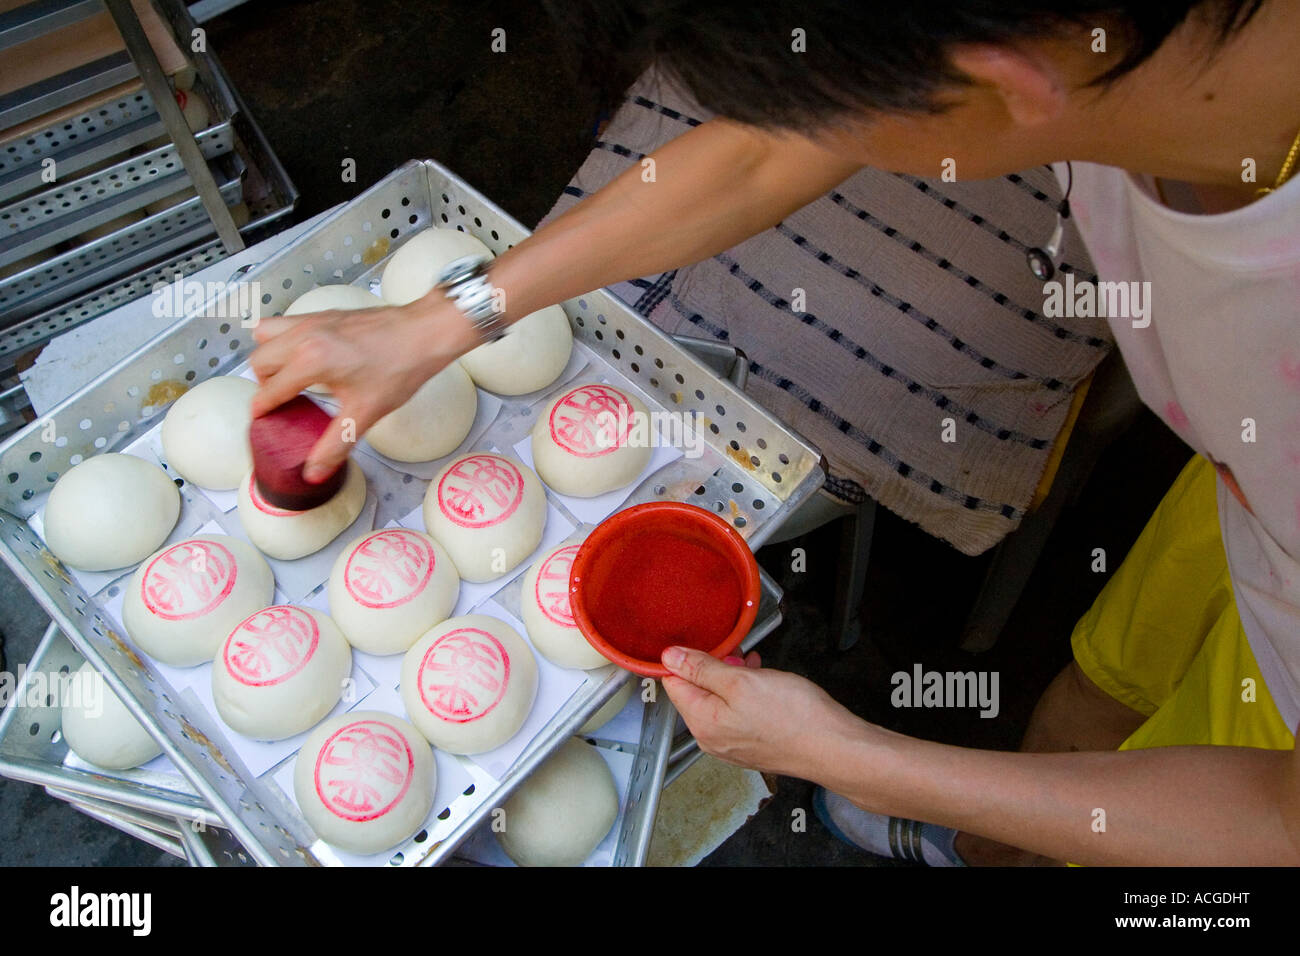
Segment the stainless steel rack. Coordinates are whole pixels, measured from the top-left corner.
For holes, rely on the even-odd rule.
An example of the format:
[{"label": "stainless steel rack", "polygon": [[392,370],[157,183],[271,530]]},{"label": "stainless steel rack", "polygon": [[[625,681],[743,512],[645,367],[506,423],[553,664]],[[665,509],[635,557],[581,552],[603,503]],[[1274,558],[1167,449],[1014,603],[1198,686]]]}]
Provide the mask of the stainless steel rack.
[{"label": "stainless steel rack", "polygon": [[[151,0],[154,9],[186,51],[194,72],[192,88],[210,103],[210,123],[192,134],[129,0],[34,0],[0,16],[0,52],[108,10],[127,50],[0,97],[0,436],[32,417],[17,372],[19,359],[52,337],[147,292],[154,284],[191,274],[273,231],[293,211],[299,195],[212,52],[191,50],[188,40],[197,24],[180,0]],[[185,189],[193,198],[161,210],[154,204]],[[80,240],[88,230],[112,224],[119,226],[90,242]],[[35,120],[38,125],[17,136],[6,136],[5,130]],[[237,227],[230,207],[247,208],[247,221]],[[63,113],[42,127],[38,119],[53,109]],[[81,113],[69,114],[66,108],[90,97]],[[122,80],[138,80],[133,89],[120,90]],[[35,253],[41,260],[12,270]]]}]

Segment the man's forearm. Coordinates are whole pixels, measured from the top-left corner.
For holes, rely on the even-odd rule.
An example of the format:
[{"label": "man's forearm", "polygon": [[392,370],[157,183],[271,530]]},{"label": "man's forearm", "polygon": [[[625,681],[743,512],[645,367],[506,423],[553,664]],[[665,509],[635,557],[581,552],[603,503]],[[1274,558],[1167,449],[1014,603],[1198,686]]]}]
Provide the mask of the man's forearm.
[{"label": "man's forearm", "polygon": [[1294,773],[1295,752],[1233,747],[1168,747],[1144,750],[1057,754],[993,752],[942,745],[871,728],[869,732],[844,732],[819,755],[812,778],[867,810],[942,824],[1057,859],[1089,865],[1300,865]]},{"label": "man's forearm", "polygon": [[653,182],[638,162],[602,189],[496,259],[490,272],[493,284],[504,291],[508,317],[516,318],[591,290],[634,277],[653,274],[700,261],[771,226],[851,175],[857,167],[798,136],[767,134],[719,119],[690,130],[653,153]]}]

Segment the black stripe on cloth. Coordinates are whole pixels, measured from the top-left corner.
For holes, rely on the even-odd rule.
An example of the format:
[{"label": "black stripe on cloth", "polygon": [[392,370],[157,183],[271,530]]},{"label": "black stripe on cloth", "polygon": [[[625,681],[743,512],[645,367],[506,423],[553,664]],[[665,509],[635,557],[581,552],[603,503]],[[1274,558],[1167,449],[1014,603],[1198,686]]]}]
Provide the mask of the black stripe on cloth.
[{"label": "black stripe on cloth", "polygon": [[608,151],[620,156],[638,161],[646,158],[647,154],[638,152],[616,143],[612,143],[604,140],[598,140],[594,143],[594,147]]},{"label": "black stripe on cloth", "polygon": [[647,315],[663,301],[673,290],[678,270],[675,269],[666,274],[661,285],[653,294],[648,304],[647,311]]},{"label": "black stripe on cloth", "polygon": [[562,190],[563,194],[573,196],[579,198],[585,198],[586,192],[577,187],[569,185]]},{"label": "black stripe on cloth", "polygon": [[828,474],[822,487],[830,494],[850,504],[859,505],[865,502],[868,496],[864,488],[856,482],[851,479]]},{"label": "black stripe on cloth", "polygon": [[1035,186],[1018,173],[1007,174],[1004,178],[1032,196],[1037,200],[1047,205],[1055,211],[1060,212],[1061,202]]},{"label": "black stripe on cloth", "polygon": [[[1079,342],[1109,352],[1110,344],[1107,340],[1073,331],[1032,310],[1012,302],[1008,296],[974,276],[957,267],[951,262],[867,211],[859,208],[839,192],[833,191],[828,195],[833,203],[867,224],[963,281],[969,286],[983,293],[996,303],[1019,317],[1050,330],[1057,338]],[[1058,389],[1066,387],[1060,380],[1035,378],[1049,388]],[[1030,377],[1024,373],[1016,372],[1007,377],[1018,378]],[[995,364],[985,364],[986,368],[995,369]],[[783,222],[777,229],[785,228]],[[841,273],[848,267],[840,267]],[[863,278],[862,283],[870,283]]]},{"label": "black stripe on cloth", "polygon": [[998,425],[976,411],[957,402],[939,390],[924,385],[877,357],[836,328],[820,319],[812,312],[794,313],[788,301],[778,296],[740,268],[739,264],[724,253],[714,257],[722,265],[751,292],[775,308],[787,312],[804,324],[815,329],[883,376],[902,384],[910,394],[926,399],[937,408],[1002,441],[1011,441],[1038,450],[1050,447],[1052,439],[1034,437],[1023,432]]},{"label": "black stripe on cloth", "polygon": [[[801,385],[750,359],[749,372],[789,393],[836,428],[841,433],[890,466],[897,474],[937,495],[954,502],[969,510],[997,513],[1011,520],[1022,518],[1025,512],[1009,504],[987,501],[950,487],[902,460],[892,451],[835,412]],[[674,295],[669,300],[675,311],[688,321],[720,340],[728,340],[728,331],[689,309]]]},{"label": "black stripe on cloth", "polygon": [[[900,173],[895,175],[935,201],[964,216],[970,221],[1022,253],[1028,252],[1029,246],[1012,236],[977,213],[936,189],[931,182],[912,176]],[[1073,273],[1083,281],[1094,283],[1099,280],[1096,275],[1062,261],[1057,267],[1060,271]]]},{"label": "black stripe on cloth", "polygon": [[706,331],[717,340],[725,342],[729,340],[729,332],[724,328],[710,321],[700,314],[687,309],[677,296],[673,295],[670,300],[670,304],[679,315]]},{"label": "black stripe on cloth", "polygon": [[643,316],[648,316],[672,290],[672,285],[678,270],[672,270],[660,275],[654,283],[650,284],[632,307],[636,311]]},{"label": "black stripe on cloth", "polygon": [[[990,371],[1012,380],[1033,380],[1052,390],[1060,390],[1065,384],[1055,378],[1044,379],[1004,365],[978,351],[946,328],[935,318],[921,311],[910,303],[890,293],[877,283],[813,244],[805,237],[793,230],[783,222],[775,227],[777,231],[820,262],[867,289],[874,296],[881,299],[947,342],[953,349]],[[923,254],[926,250],[917,243],[911,243],[910,248]],[[939,257],[933,256],[933,261],[940,265]],[[890,228],[886,228],[885,233],[895,232]]]},{"label": "black stripe on cloth", "polygon": [[637,95],[627,100],[635,105],[661,114],[667,117],[684,123],[692,127],[702,125],[703,121],[686,115],[677,110],[657,103],[643,96]]}]

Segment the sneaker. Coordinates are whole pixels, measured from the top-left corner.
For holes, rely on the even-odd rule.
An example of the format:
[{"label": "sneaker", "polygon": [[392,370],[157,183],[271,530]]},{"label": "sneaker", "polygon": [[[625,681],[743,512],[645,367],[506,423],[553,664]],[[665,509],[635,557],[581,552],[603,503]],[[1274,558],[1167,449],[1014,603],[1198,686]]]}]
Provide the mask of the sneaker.
[{"label": "sneaker", "polygon": [[966,866],[954,847],[957,830],[919,821],[873,813],[860,809],[845,798],[818,786],[813,793],[813,807],[818,818],[837,839],[854,847],[882,857],[929,866]]}]

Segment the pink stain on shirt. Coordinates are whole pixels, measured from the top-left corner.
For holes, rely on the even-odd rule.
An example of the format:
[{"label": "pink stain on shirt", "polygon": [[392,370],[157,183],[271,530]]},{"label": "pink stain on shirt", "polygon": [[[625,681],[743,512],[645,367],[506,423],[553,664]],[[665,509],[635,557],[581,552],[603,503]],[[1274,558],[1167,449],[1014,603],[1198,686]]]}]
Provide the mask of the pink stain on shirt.
[{"label": "pink stain on shirt", "polygon": [[1180,430],[1186,429],[1189,424],[1189,419],[1179,403],[1175,401],[1171,400],[1165,405],[1165,418],[1173,428]]},{"label": "pink stain on shirt", "polygon": [[1293,388],[1300,389],[1300,360],[1287,355],[1279,361],[1279,369],[1282,378]]},{"label": "pink stain on shirt", "polygon": [[1262,257],[1283,261],[1293,259],[1300,247],[1295,236],[1291,235],[1286,235],[1264,242],[1260,244],[1260,253]]}]

